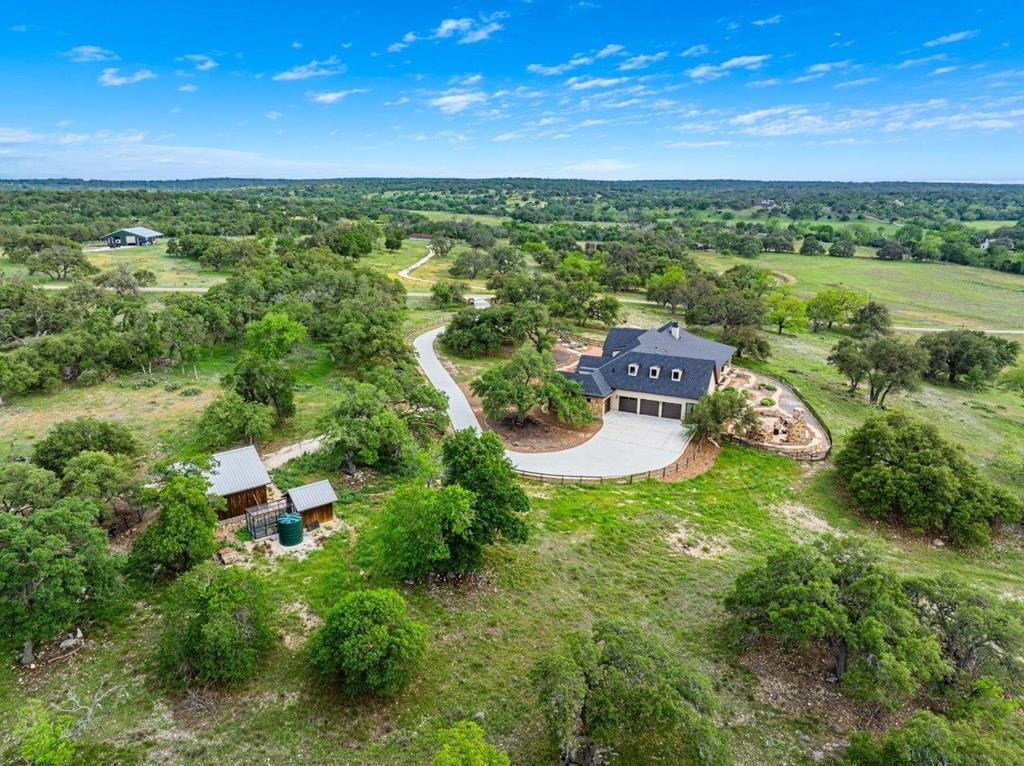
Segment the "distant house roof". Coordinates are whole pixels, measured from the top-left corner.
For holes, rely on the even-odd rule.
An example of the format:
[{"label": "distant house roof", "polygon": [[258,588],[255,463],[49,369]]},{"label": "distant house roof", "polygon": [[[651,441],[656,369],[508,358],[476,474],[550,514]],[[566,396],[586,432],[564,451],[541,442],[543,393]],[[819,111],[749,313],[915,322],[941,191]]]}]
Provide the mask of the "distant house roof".
[{"label": "distant house roof", "polygon": [[210,485],[211,492],[222,497],[269,484],[270,478],[255,448],[251,445],[245,447],[213,454],[213,466],[206,476]]},{"label": "distant house roof", "polygon": [[164,236],[162,233],[145,227],[132,227],[128,228],[120,229],[103,236],[102,239],[126,233],[145,238],[160,237]]},{"label": "distant house roof", "polygon": [[413,232],[408,235],[408,238],[412,240],[433,240],[433,235],[429,233],[417,232]]},{"label": "distant house roof", "polygon": [[[670,322],[652,331],[633,328],[612,328],[607,336],[601,356],[581,355],[576,371],[563,374],[581,384],[585,395],[605,397],[614,390],[628,390],[697,400],[707,391],[712,380],[730,360],[735,350],[730,346],[705,339],[687,332],[676,322]],[[681,380],[672,380],[672,370],[681,370]],[[650,377],[651,367],[659,367],[658,378]],[[629,368],[636,364],[636,375],[629,374]]]},{"label": "distant house roof", "polygon": [[306,485],[290,489],[286,493],[291,500],[295,510],[299,512],[336,502],[337,498],[335,491],[329,481],[323,480]]}]

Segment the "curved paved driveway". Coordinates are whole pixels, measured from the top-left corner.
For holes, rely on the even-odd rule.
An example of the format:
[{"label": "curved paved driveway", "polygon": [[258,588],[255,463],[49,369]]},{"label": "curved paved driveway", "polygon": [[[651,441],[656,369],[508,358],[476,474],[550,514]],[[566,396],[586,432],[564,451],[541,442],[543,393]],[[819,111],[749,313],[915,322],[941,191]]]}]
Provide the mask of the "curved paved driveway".
[{"label": "curved paved driveway", "polygon": [[[677,421],[618,412],[605,413],[603,427],[584,444],[569,449],[551,452],[527,453],[506,450],[506,454],[519,471],[556,475],[610,478],[660,469],[674,462],[682,453],[689,441],[689,435]],[[449,416],[455,430],[471,428],[480,433],[481,428],[465,395],[437,357],[433,347],[435,340],[444,331],[442,327],[427,332],[414,339],[413,345],[421,367],[432,384],[446,394],[449,402]]]}]

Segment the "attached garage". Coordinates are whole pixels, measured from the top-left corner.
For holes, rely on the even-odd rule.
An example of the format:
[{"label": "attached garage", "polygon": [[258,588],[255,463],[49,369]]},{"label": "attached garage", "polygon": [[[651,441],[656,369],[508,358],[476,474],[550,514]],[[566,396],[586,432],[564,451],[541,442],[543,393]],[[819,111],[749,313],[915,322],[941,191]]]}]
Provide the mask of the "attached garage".
[{"label": "attached garage", "polygon": [[634,397],[619,396],[619,410],[624,412],[637,413],[638,399]]},{"label": "attached garage", "polygon": [[656,400],[640,399],[639,410],[640,414],[657,417],[659,416],[660,408],[660,402]]},{"label": "attached garage", "polygon": [[682,416],[682,404],[678,403],[664,402],[662,404],[661,417],[669,419],[681,420]]}]

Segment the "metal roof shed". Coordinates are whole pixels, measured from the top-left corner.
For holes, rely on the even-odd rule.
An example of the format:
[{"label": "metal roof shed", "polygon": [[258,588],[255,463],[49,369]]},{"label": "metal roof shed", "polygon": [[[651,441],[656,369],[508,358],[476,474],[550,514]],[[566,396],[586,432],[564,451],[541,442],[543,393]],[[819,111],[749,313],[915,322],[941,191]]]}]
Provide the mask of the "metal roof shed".
[{"label": "metal roof shed", "polygon": [[316,521],[322,523],[330,520],[334,517],[333,504],[337,500],[337,496],[330,482],[323,480],[306,485],[290,489],[285,493],[295,511],[301,513],[306,524]]}]

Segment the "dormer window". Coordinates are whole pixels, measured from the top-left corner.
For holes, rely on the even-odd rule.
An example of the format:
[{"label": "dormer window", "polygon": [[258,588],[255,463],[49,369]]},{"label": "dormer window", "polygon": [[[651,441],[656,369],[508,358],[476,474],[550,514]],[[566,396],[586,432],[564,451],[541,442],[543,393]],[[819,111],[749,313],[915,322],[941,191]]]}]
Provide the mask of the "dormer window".
[{"label": "dormer window", "polygon": [[683,373],[681,369],[676,368],[671,371],[671,378],[673,382],[678,382],[682,380]]},{"label": "dormer window", "polygon": [[635,363],[628,364],[628,375],[633,376],[637,376],[639,369],[639,365]]},{"label": "dormer window", "polygon": [[649,377],[652,379],[657,379],[660,374],[660,367],[656,366],[652,366],[649,370]]}]

